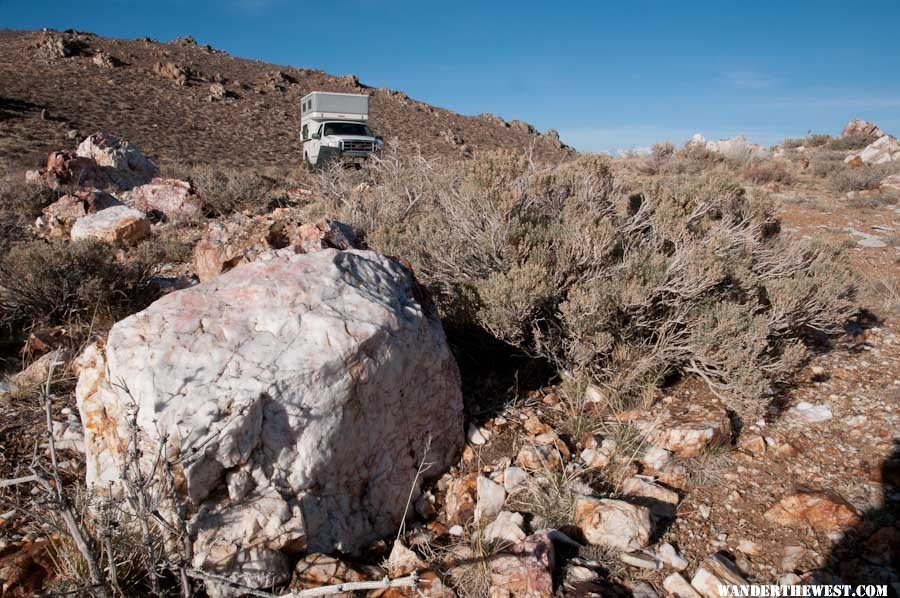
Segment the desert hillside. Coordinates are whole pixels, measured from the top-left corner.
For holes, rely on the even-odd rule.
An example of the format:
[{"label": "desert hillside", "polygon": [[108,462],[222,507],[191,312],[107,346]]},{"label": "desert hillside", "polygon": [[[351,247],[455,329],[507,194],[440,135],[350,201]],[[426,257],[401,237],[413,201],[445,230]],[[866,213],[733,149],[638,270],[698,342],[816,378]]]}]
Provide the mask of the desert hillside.
[{"label": "desert hillside", "polygon": [[[118,41],[77,33],[3,32],[0,65],[0,504],[0,583],[5,596],[323,596],[504,598],[558,596],[720,598],[719,585],[863,585],[897,594],[900,575],[900,139],[863,119],[766,148],[741,138],[656,143],[646,155],[579,154],[521,124],[458,115],[318,72],[236,59],[192,42]],[[356,170],[335,164],[311,173],[297,168],[296,104],[309,89],[371,92],[381,132],[400,138]]]},{"label": "desert hillside", "polygon": [[169,42],[110,39],[86,33],[47,33],[3,30],[0,39],[0,156],[27,167],[34,167],[49,151],[66,145],[69,130],[85,135],[98,130],[111,130],[139,145],[154,159],[163,163],[175,160],[248,166],[293,166],[303,157],[298,133],[300,99],[312,90],[370,94],[372,127],[382,136],[419,144],[426,155],[461,155],[476,149],[531,148],[541,157],[560,158],[569,154],[552,132],[543,136],[524,122],[507,122],[493,115],[465,116],[415,100],[396,90],[368,88],[354,76],[333,76],[317,70],[269,64],[233,56],[185,38]]}]

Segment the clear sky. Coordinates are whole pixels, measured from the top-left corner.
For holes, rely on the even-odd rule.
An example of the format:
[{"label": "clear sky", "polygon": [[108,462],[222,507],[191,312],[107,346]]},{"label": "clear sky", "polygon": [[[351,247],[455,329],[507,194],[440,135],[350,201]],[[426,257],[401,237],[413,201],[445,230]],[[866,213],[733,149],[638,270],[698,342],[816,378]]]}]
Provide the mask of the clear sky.
[{"label": "clear sky", "polygon": [[164,41],[186,34],[235,55],[285,65],[319,68],[336,75],[355,73],[364,84],[401,89],[414,98],[470,115],[486,111],[532,123],[540,129],[557,128],[564,141],[582,150],[640,148],[665,139],[681,143],[697,131],[712,139],[744,132],[750,139],[767,145],[812,131],[836,133],[853,115],[872,120],[891,133],[900,135],[900,0],[730,1],[691,2],[687,0],[545,1],[270,0],[0,0],[0,28],[73,28],[124,39],[147,35]]}]

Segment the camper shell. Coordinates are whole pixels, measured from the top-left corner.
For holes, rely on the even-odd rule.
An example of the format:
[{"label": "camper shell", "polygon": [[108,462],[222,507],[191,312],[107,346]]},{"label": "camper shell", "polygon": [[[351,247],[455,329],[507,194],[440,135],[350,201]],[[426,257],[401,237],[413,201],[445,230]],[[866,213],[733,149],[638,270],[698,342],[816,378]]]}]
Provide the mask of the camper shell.
[{"label": "camper shell", "polygon": [[369,116],[369,96],[362,94],[324,92],[316,91],[301,98],[301,134],[304,150],[304,160],[308,167],[314,168],[333,158],[338,158],[344,161],[358,163],[365,160],[383,147],[382,139],[374,135],[368,126]]}]

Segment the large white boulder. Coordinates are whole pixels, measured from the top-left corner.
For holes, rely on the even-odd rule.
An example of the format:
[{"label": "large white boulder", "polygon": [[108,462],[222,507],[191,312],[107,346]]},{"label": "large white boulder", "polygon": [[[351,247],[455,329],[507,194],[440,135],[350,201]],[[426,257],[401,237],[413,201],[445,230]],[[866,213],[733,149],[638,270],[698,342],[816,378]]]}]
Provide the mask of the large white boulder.
[{"label": "large white boulder", "polygon": [[259,588],[289,579],[289,551],[353,552],[398,528],[412,487],[414,501],[419,492],[416,472],[427,445],[428,476],[441,475],[464,444],[462,402],[458,370],[438,319],[419,302],[413,276],[395,261],[371,251],[327,249],[300,255],[289,249],[269,253],[198,286],[168,294],[143,311],[115,324],[104,347],[92,346],[83,354],[76,396],[84,426],[88,484],[102,489],[118,481],[129,437],[128,414],[136,412],[137,432],[149,466],[160,438],[166,435],[170,453],[187,459],[174,476],[192,513],[190,524],[196,565]]},{"label": "large white boulder", "polygon": [[864,164],[880,164],[889,162],[900,159],[900,140],[889,135],[884,135],[869,145],[858,153],[849,155],[845,159],[845,163],[860,162]]}]

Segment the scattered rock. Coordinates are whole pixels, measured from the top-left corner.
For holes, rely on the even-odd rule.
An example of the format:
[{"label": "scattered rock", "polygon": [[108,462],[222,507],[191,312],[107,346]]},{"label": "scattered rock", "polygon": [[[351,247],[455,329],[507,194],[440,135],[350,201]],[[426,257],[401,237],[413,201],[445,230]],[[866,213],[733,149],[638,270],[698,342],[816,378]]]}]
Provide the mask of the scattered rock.
[{"label": "scattered rock", "polygon": [[52,434],[56,450],[69,450],[84,454],[85,449],[84,444],[84,436],[81,423],[77,418],[73,416],[66,421],[52,421]]},{"label": "scattered rock", "polygon": [[786,545],[783,550],[783,556],[780,562],[781,571],[790,573],[798,570],[802,561],[806,558],[808,551],[804,546],[792,545]]},{"label": "scattered rock", "polygon": [[59,348],[48,353],[40,357],[23,370],[9,377],[9,385],[14,389],[25,389],[34,388],[44,384],[50,374],[51,369],[59,374],[67,367],[67,363],[71,356],[69,350],[65,348]]},{"label": "scattered rock", "polygon": [[788,494],[765,512],[765,518],[771,522],[790,527],[806,525],[817,531],[825,532],[837,531],[857,525],[861,519],[858,512],[840,496],[830,491],[822,491],[799,489]]},{"label": "scattered rock", "polygon": [[89,214],[93,214],[101,210],[122,205],[113,195],[97,190],[82,190],[63,196],[57,201],[43,209],[42,216],[38,218],[35,224],[36,233],[43,238],[64,238],[70,236],[72,228],[76,221]]},{"label": "scattered rock", "polygon": [[721,598],[718,588],[719,584],[732,585],[744,585],[748,583],[742,576],[733,562],[727,557],[719,552],[706,558],[698,568],[691,581],[691,586],[705,598]]},{"label": "scattered rock", "polygon": [[[291,575],[286,551],[354,552],[376,539],[396,532],[413,488],[413,501],[418,495],[417,469],[430,436],[429,473],[437,476],[454,463],[464,441],[459,373],[438,320],[417,302],[411,273],[390,259],[373,252],[326,250],[310,254],[274,253],[203,284],[169,294],[111,328],[105,349],[92,344],[82,357],[76,399],[84,422],[88,485],[102,487],[117,480],[132,410],[153,415],[137,418],[139,446],[153,448],[161,434],[184,455],[193,455],[181,471],[184,498],[197,509],[188,526],[194,545],[194,566],[217,572],[227,571],[235,580],[255,588],[286,582]],[[227,500],[225,473],[242,470],[248,472],[255,485],[240,502]],[[127,378],[128,393],[118,382]]]},{"label": "scattered rock", "polygon": [[575,519],[585,538],[591,544],[627,551],[639,550],[647,546],[652,532],[652,522],[649,509],[645,507],[628,503],[620,500],[606,499],[582,498],[577,501]]},{"label": "scattered rock", "polygon": [[85,216],[76,221],[72,227],[71,232],[71,240],[95,239],[114,245],[133,245],[150,234],[151,224],[144,213],[122,205],[110,207]]},{"label": "scattered rock", "polygon": [[107,69],[114,69],[121,65],[121,61],[103,51],[99,51],[94,54],[92,60],[93,64],[99,67]]},{"label": "scattered rock", "polygon": [[203,206],[200,198],[195,195],[190,182],[174,179],[155,178],[149,183],[135,187],[121,195],[123,202],[136,209],[157,217],[162,220],[176,222],[190,221],[199,218],[203,212]]},{"label": "scattered rock", "polygon": [[153,65],[153,71],[164,78],[174,81],[180,86],[186,86],[190,79],[190,71],[172,62],[158,62]]},{"label": "scattered rock", "polygon": [[879,186],[882,191],[888,191],[893,192],[900,193],[900,174],[894,174],[885,177],[879,181]]},{"label": "scattered rock", "polygon": [[555,555],[552,541],[546,533],[535,533],[511,548],[492,557],[490,561],[491,583],[489,598],[502,598],[523,597],[534,598],[553,595],[553,581],[552,576],[555,566]]}]

